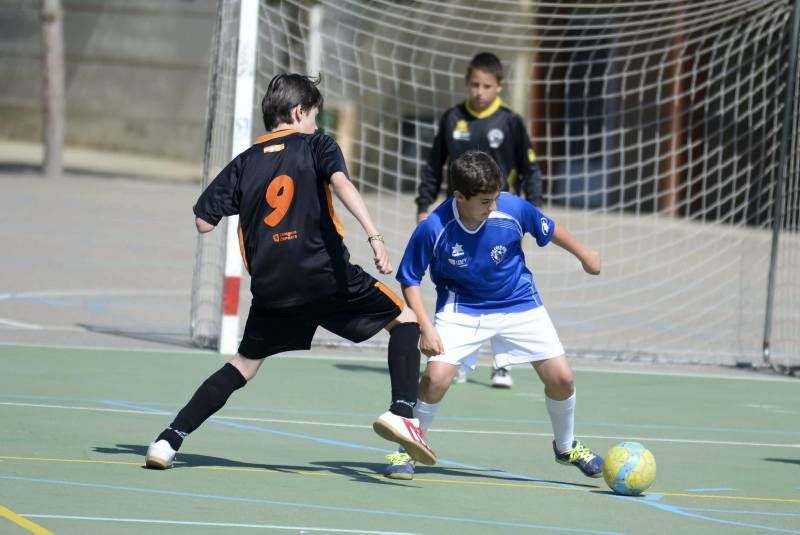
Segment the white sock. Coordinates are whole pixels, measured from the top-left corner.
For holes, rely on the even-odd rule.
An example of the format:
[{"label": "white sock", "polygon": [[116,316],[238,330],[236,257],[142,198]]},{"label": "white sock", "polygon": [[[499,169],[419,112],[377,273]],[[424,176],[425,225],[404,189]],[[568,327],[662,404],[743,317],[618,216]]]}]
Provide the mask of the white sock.
[{"label": "white sock", "polygon": [[430,404],[418,399],[414,409],[414,417],[419,420],[421,430],[426,434],[439,408],[439,403]]},{"label": "white sock", "polygon": [[574,438],[574,416],[576,400],[576,393],[574,392],[567,400],[554,400],[545,395],[546,408],[549,414],[554,434],[555,446],[558,452],[562,453],[571,449]]}]

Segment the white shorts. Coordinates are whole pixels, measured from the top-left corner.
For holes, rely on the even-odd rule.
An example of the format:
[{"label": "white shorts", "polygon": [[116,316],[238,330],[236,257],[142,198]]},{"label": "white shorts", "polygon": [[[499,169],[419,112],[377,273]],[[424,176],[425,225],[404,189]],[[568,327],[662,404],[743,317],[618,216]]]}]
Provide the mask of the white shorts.
[{"label": "white shorts", "polygon": [[480,348],[489,339],[495,358],[496,367],[501,367],[553,358],[564,354],[564,349],[544,305],[533,309],[520,312],[493,313],[480,315],[471,315],[453,312],[440,312],[435,315],[434,325],[442,340],[445,351],[443,355],[429,356],[428,361],[438,361],[460,366],[461,369],[475,369]]}]

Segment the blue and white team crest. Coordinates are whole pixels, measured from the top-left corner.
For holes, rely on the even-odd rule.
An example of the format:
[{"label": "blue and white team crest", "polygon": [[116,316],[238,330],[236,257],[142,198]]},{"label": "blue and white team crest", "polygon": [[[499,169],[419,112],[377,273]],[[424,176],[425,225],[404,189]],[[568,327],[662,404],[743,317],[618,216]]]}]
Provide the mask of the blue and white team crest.
[{"label": "blue and white team crest", "polygon": [[542,234],[546,236],[550,234],[550,225],[547,219],[545,218],[541,218],[541,228]]},{"label": "blue and white team crest", "polygon": [[448,260],[451,265],[458,267],[462,267],[466,266],[468,262],[468,258],[460,258],[464,256],[463,244],[455,243],[451,250],[451,256]]},{"label": "blue and white team crest", "polygon": [[500,263],[504,258],[507,252],[507,248],[502,245],[497,245],[491,250],[490,255],[492,259],[496,265]]},{"label": "blue and white team crest", "polygon": [[497,128],[493,128],[488,132],[487,136],[489,144],[492,149],[497,149],[503,142],[504,138],[504,134],[501,130]]}]

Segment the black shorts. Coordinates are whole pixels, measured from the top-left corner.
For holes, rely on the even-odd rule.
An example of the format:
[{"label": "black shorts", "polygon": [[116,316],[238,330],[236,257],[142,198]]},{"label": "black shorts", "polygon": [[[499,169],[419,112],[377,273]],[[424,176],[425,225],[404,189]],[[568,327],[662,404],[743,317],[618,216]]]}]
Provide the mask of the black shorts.
[{"label": "black shorts", "polygon": [[310,349],[315,330],[320,326],[346,339],[356,343],[369,339],[399,315],[403,308],[403,301],[383,284],[367,273],[358,268],[349,281],[349,292],[345,295],[332,295],[298,306],[276,309],[258,304],[255,300],[251,306],[238,352],[243,358],[260,359],[286,351]]}]

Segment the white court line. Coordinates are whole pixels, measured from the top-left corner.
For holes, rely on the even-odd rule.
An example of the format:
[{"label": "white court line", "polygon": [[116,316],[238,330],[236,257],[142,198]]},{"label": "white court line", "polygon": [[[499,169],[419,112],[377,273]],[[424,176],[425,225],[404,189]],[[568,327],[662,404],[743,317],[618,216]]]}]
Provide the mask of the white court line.
[{"label": "white court line", "polygon": [[[87,328],[75,325],[49,325],[51,326],[41,325],[25,324],[8,320],[9,324],[6,328],[10,330],[16,328],[30,330],[39,330],[45,332],[75,332],[96,333]],[[0,320],[0,324],[2,324],[3,320]],[[2,344],[5,345],[14,345],[12,344]]]},{"label": "white court line", "polygon": [[22,292],[4,292],[0,293],[0,300],[53,297],[107,296],[181,296],[190,295],[188,291],[165,290],[129,289],[76,289],[74,290],[46,290]]},{"label": "white court line", "polygon": [[349,533],[373,535],[413,535],[412,533],[404,532],[371,531],[352,529],[320,528],[301,526],[293,526],[262,524],[208,522],[130,518],[84,516],[41,514],[22,513],[19,515],[27,518],[46,519],[73,520],[148,524],[216,527],[269,529],[288,530],[300,532]]},{"label": "white court line", "polygon": [[[104,353],[113,352],[122,352],[163,353],[194,357],[201,356],[209,356],[223,359],[226,357],[214,351],[210,350],[196,349],[178,349],[166,347],[162,348],[120,347],[93,345],[92,346],[75,344],[66,344],[24,343],[0,341],[0,347],[16,347],[32,349],[74,350],[78,351],[93,352],[99,351]],[[83,330],[77,327],[70,328],[84,332],[97,334],[92,331]],[[49,328],[43,326],[43,330],[48,330]],[[52,330],[59,330],[60,328]]]},{"label": "white court line", "polygon": [[[721,373],[704,373],[610,369],[589,368],[578,366],[572,366],[574,371],[611,374],[677,377],[704,379],[721,379],[747,381],[778,382],[792,383],[800,386],[800,380],[791,377],[746,375],[744,371],[741,375],[732,375]],[[126,352],[163,353],[191,355],[203,355],[227,358],[212,350],[195,349],[149,348],[101,346],[71,345],[32,343],[20,343],[0,341],[0,347],[7,347],[11,346],[27,348],[38,348],[111,352],[115,351]],[[269,359],[294,359],[351,362],[386,363],[386,357],[357,356],[313,354],[296,351],[288,353],[270,356]],[[51,330],[78,330],[82,332],[95,332],[75,327],[58,327]],[[365,351],[365,347],[355,347],[354,353]],[[43,325],[43,331],[51,329]],[[319,348],[312,347],[312,352]],[[386,352],[381,347],[380,352]]]},{"label": "white court line", "polygon": [[[800,444],[745,442],[735,441],[703,440],[672,438],[629,436],[617,436],[581,434],[582,438],[621,440],[625,439],[646,442],[659,442],[689,444],[699,444],[727,446],[786,448],[800,448]],[[330,423],[331,422],[270,418],[221,416],[216,415],[212,417],[222,420],[263,423],[272,423],[358,429],[371,429],[371,425]],[[120,413],[163,416],[166,411],[157,411],[73,406],[63,405],[10,402],[0,402],[0,405],[24,407],[73,410],[83,411]],[[537,437],[552,437],[552,431],[547,433],[466,429],[432,428],[437,433],[449,433],[508,436]]]},{"label": "white court line", "polygon": [[43,330],[42,326],[26,323],[16,321],[3,318],[0,318],[0,326],[4,326],[12,328],[16,328],[30,330]]}]

